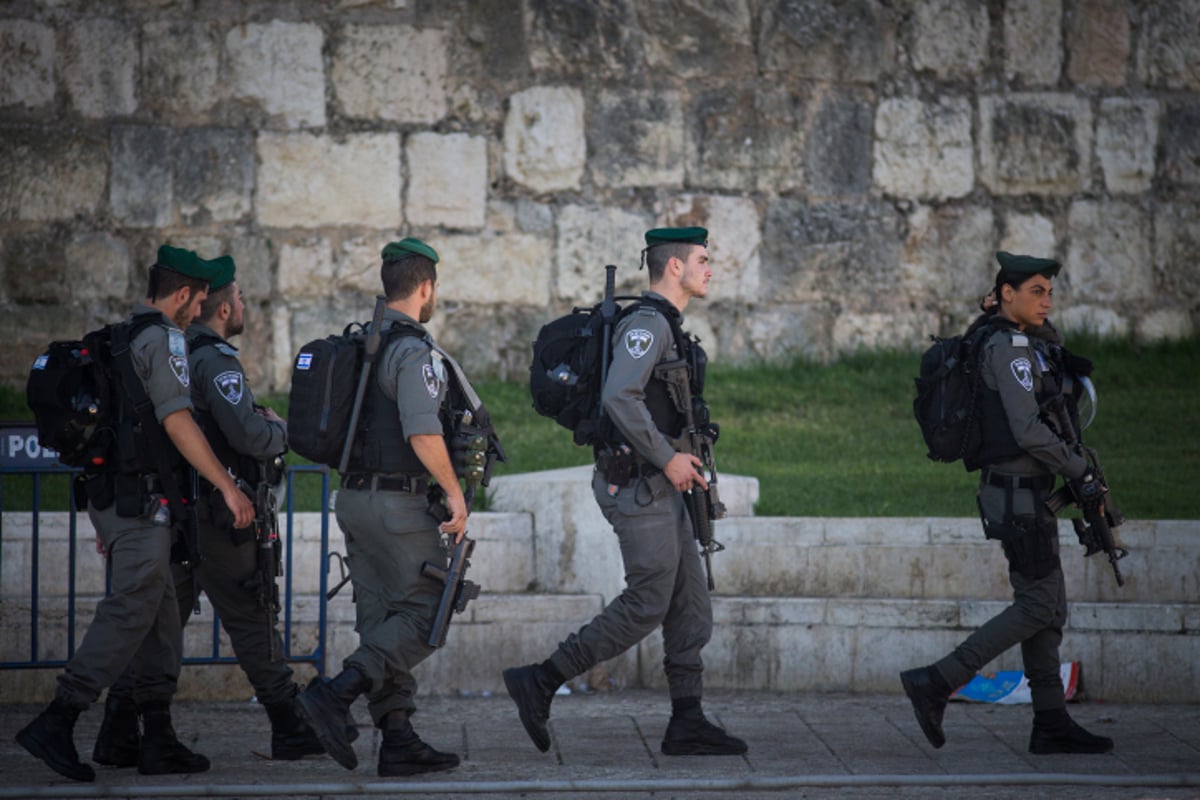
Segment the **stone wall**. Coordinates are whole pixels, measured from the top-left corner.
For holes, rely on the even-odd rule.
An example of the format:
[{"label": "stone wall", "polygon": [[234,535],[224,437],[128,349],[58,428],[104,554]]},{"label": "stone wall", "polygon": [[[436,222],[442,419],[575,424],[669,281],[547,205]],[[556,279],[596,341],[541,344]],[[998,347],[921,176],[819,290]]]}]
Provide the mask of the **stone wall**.
[{"label": "stone wall", "polygon": [[32,356],[47,343],[116,317],[144,291],[145,270],[160,242],[235,256],[251,309],[242,343],[256,390],[287,389],[293,352],[305,341],[369,315],[382,243],[408,233],[427,239],[443,254],[442,310],[433,329],[471,370],[519,377],[539,324],[570,306],[599,298],[605,262],[619,264],[621,289],[635,289],[642,231],[658,224],[705,224],[711,230],[715,277],[709,300],[689,310],[690,325],[725,363],[804,356],[827,359],[858,347],[906,347],[964,323],[992,277],[998,247],[1064,259],[1055,316],[1064,327],[1151,338],[1194,335],[1200,310],[1200,5],[1192,0],[618,0],[189,0],[10,0],[0,7],[0,311],[0,381],[20,386]]}]

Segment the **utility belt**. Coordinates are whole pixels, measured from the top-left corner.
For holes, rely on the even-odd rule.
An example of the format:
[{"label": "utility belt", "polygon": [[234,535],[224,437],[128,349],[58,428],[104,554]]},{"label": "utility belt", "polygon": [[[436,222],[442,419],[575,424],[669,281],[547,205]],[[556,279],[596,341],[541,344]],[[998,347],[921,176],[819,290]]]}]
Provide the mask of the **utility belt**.
[{"label": "utility belt", "polygon": [[[84,473],[77,477],[74,487],[74,499],[77,510],[85,510],[89,503],[99,511],[114,506],[118,516],[125,518],[140,517],[153,510],[149,507],[166,493],[157,472],[139,473],[119,473],[106,471],[94,473]],[[176,472],[177,485],[186,486],[182,473]]]},{"label": "utility belt", "polygon": [[[1010,475],[985,469],[981,476],[982,484],[1004,489],[1004,505],[1001,519],[990,519],[984,510],[982,499],[978,498],[981,518],[986,538],[1000,541],[1011,571],[1031,580],[1042,579],[1061,567],[1058,549],[1057,522],[1043,502],[1055,483],[1055,477],[1051,475],[1027,476]],[[1014,506],[1014,492],[1020,489],[1032,491],[1032,513],[1016,513]]]},{"label": "utility belt", "polygon": [[348,490],[401,492],[419,495],[423,495],[427,493],[430,487],[430,481],[428,477],[423,475],[399,475],[380,473],[348,473],[342,477],[342,488]]},{"label": "utility belt", "polygon": [[640,478],[648,478],[661,472],[661,469],[638,457],[630,448],[624,446],[615,451],[606,451],[599,454],[596,460],[596,468],[605,478],[606,482],[612,486],[623,488],[628,486]]},{"label": "utility belt", "polygon": [[1010,490],[1023,489],[1047,493],[1054,487],[1055,477],[1051,475],[1041,476],[1019,476],[1000,473],[986,468],[981,475],[981,481],[989,485]]}]

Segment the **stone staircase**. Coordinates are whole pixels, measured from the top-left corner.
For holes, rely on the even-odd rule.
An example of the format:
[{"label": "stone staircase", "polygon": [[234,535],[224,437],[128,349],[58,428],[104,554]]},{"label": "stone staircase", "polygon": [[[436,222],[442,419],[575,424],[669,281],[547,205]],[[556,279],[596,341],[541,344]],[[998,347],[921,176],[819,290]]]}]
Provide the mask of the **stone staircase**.
[{"label": "stone staircase", "polygon": [[[1008,603],[1010,594],[1004,560],[996,543],[984,541],[977,519],[757,518],[751,514],[759,490],[755,478],[722,476],[720,489],[730,515],[716,524],[716,537],[727,549],[714,556],[714,635],[704,654],[708,687],[789,691],[899,691],[897,672],[938,658]],[[472,516],[471,535],[478,541],[469,576],[484,587],[483,595],[454,620],[446,647],[418,668],[422,692],[502,693],[502,668],[545,658],[562,638],[593,617],[624,585],[617,542],[590,495],[590,466],[496,478],[492,486],[493,510]],[[1121,564],[1127,585],[1118,589],[1103,555],[1085,559],[1068,522],[1060,531],[1071,612],[1061,656],[1082,663],[1087,696],[1122,702],[1200,702],[1200,521],[1128,522],[1119,533],[1130,554]],[[0,639],[4,659],[27,657],[29,608],[28,515],[5,514]],[[310,652],[317,641],[320,515],[296,514],[292,534],[292,653]],[[64,657],[66,515],[43,514],[40,519],[42,658]],[[657,635],[575,681],[599,688],[618,686],[663,687],[661,638]],[[250,689],[235,666],[188,666],[180,686],[180,697],[248,698]],[[77,545],[78,639],[103,588],[103,568],[94,552],[86,517],[81,517]],[[349,586],[328,604],[326,669],[335,672],[357,643]],[[0,701],[50,697],[55,669],[5,672]],[[187,627],[187,655],[207,654],[214,638],[208,605]],[[1016,648],[991,665],[996,669],[1020,669]],[[340,534],[331,515],[330,548],[343,551]],[[305,680],[312,670],[302,665],[297,676]],[[222,654],[232,653],[222,632]]]}]

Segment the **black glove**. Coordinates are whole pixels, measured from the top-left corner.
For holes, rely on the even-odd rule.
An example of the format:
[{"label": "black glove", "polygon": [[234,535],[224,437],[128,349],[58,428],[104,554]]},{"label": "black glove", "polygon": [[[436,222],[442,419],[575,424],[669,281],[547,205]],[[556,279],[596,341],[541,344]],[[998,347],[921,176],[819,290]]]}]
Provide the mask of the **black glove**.
[{"label": "black glove", "polygon": [[1077,503],[1082,507],[1100,503],[1107,488],[1097,474],[1090,470],[1081,477],[1069,481],[1072,493]]}]

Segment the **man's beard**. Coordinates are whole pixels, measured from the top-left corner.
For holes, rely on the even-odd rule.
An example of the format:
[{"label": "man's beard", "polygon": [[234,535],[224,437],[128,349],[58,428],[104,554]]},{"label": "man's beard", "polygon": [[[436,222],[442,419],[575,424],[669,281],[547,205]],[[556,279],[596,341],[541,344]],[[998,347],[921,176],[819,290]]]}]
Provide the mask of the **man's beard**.
[{"label": "man's beard", "polygon": [[422,306],[419,312],[418,321],[423,324],[427,322],[432,318],[435,306],[435,297],[431,295],[429,299]]}]

